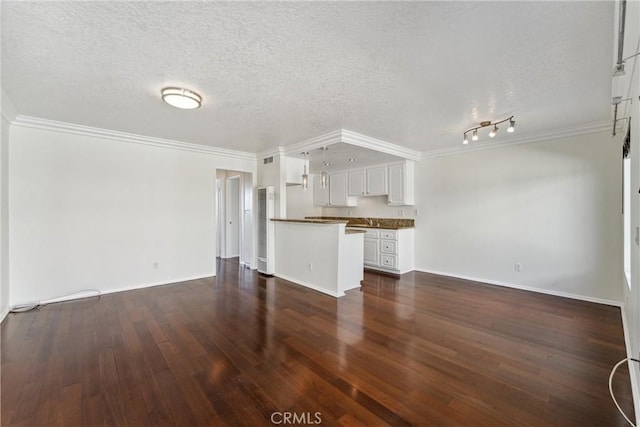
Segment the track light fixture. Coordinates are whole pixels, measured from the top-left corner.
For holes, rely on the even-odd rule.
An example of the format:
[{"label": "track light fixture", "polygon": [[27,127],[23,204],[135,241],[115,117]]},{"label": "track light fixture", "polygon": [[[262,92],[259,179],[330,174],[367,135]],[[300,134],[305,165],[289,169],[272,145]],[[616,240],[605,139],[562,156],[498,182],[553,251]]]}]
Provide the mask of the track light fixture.
[{"label": "track light fixture", "polygon": [[478,130],[486,127],[493,126],[489,133],[489,137],[493,138],[497,133],[499,129],[497,125],[508,121],[509,125],[506,132],[513,133],[515,130],[515,123],[514,116],[509,117],[495,122],[487,121],[480,122],[479,126],[472,127],[464,132],[463,144],[468,144],[469,142],[468,134],[472,133],[471,140],[476,141],[479,139],[478,134]]}]

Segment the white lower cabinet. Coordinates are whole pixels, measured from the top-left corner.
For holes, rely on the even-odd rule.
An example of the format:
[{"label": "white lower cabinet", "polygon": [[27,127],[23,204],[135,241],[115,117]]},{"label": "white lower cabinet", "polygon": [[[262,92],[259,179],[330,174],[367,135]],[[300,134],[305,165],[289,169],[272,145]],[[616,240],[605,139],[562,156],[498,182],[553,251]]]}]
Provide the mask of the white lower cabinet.
[{"label": "white lower cabinet", "polygon": [[401,229],[397,230],[383,229],[362,229],[366,231],[364,238],[364,266],[367,268],[398,274],[402,274],[414,270],[414,229]]},{"label": "white lower cabinet", "polygon": [[377,239],[364,239],[364,264],[378,264],[378,244]]}]

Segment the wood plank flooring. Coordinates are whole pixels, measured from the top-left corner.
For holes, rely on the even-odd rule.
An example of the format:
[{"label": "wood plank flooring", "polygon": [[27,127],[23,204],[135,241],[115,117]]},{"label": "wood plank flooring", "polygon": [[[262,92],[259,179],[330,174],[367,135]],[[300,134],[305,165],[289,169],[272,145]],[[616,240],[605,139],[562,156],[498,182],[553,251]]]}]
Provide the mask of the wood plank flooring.
[{"label": "wood plank flooring", "polygon": [[[210,425],[247,426],[307,424],[362,426],[392,425],[495,426],[625,426],[609,396],[607,382],[611,366],[626,356],[619,308],[414,272],[395,278],[366,271],[363,287],[338,300],[276,278],[266,278],[231,261],[219,261],[217,277],[49,305],[32,312],[8,315],[1,326],[1,426],[77,426]],[[615,391],[628,415],[634,414],[627,370],[624,366],[615,377]]]}]

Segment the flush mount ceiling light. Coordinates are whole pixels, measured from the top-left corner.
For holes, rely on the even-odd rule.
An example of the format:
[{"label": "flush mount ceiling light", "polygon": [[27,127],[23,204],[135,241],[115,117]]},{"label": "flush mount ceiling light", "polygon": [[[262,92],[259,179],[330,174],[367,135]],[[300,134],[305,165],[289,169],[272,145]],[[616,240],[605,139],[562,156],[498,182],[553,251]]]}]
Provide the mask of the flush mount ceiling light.
[{"label": "flush mount ceiling light", "polygon": [[497,125],[508,121],[509,125],[506,132],[513,133],[515,130],[515,123],[514,116],[511,116],[505,119],[493,122],[487,121],[480,122],[479,126],[472,127],[464,132],[463,144],[468,144],[469,142],[468,134],[471,133],[472,135],[471,139],[474,141],[478,141],[478,130],[487,127],[493,126],[489,133],[489,137],[493,138],[497,133],[499,129]]},{"label": "flush mount ceiling light", "polygon": [[190,90],[182,88],[172,87],[168,87],[161,90],[162,100],[172,106],[183,109],[198,109],[201,105],[202,99],[200,95]]}]

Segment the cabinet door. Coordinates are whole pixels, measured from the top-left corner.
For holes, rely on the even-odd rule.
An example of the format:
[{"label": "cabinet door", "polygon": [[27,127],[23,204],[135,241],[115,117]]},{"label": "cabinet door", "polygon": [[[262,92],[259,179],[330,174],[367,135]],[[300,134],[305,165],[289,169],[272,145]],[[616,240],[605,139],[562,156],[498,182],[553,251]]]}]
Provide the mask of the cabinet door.
[{"label": "cabinet door", "polygon": [[338,173],[329,174],[329,206],[356,206],[355,199],[348,197],[347,184],[347,172],[342,172]]},{"label": "cabinet door", "polygon": [[313,178],[313,200],[315,206],[329,206],[329,184],[324,190],[321,186],[321,182],[320,175],[315,175]]},{"label": "cabinet door", "polygon": [[370,265],[378,265],[378,239],[364,239],[364,263]]},{"label": "cabinet door", "polygon": [[366,194],[371,196],[380,195],[387,195],[387,171],[385,166],[371,168],[366,170],[366,183],[365,190]]},{"label": "cabinet door", "polygon": [[402,163],[394,164],[388,166],[388,205],[414,205],[414,166],[413,162],[407,161]]},{"label": "cabinet door", "polygon": [[355,171],[350,171],[348,174],[348,196],[354,197],[359,196],[365,195],[365,170],[357,170]]},{"label": "cabinet door", "polygon": [[404,199],[404,168],[402,164],[388,166],[390,167],[388,169],[389,179],[389,183],[388,204],[401,204]]}]

